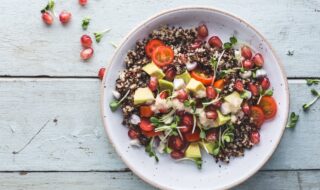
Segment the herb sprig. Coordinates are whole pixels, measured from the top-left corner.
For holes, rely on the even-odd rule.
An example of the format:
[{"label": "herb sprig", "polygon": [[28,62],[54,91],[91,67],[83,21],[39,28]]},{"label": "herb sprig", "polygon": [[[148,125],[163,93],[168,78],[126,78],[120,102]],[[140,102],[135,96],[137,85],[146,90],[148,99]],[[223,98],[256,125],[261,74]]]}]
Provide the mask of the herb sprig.
[{"label": "herb sprig", "polygon": [[125,98],[129,95],[130,91],[129,89],[128,92],[124,95],[122,99],[118,101],[116,100],[111,101],[109,105],[110,108],[112,112],[116,111],[121,105],[121,104]]},{"label": "herb sprig", "polygon": [[226,49],[231,49],[233,45],[235,45],[237,42],[237,38],[235,36],[231,36],[233,37],[230,37],[229,41],[230,39],[230,42],[223,43],[225,44],[223,45],[225,50]]},{"label": "herb sprig", "polygon": [[320,80],[320,79],[306,79],[307,83],[307,85],[312,86],[310,85],[315,85],[319,84]]},{"label": "herb sprig", "polygon": [[94,36],[97,43],[99,43],[105,34],[109,32],[110,30],[111,32],[111,29],[107,29],[101,32],[94,32]]},{"label": "herb sprig", "polygon": [[47,11],[51,11],[54,15],[54,10],[55,4],[54,0],[49,0],[47,5],[41,10],[41,13],[43,13]]},{"label": "herb sprig", "polygon": [[316,96],[313,100],[308,103],[307,103],[302,106],[304,111],[310,110],[309,109],[320,97],[320,93],[314,89],[311,89],[311,93],[315,96]]},{"label": "herb sprig", "polygon": [[290,115],[290,117],[288,122],[286,126],[286,128],[295,128],[296,125],[299,119],[299,115],[296,115],[295,112],[292,112]]},{"label": "herb sprig", "polygon": [[82,28],[83,30],[87,30],[88,27],[90,23],[91,18],[89,17],[85,17],[82,21]]},{"label": "herb sprig", "polygon": [[155,157],[156,162],[159,162],[159,159],[154,150],[153,147],[154,138],[153,137],[145,148],[145,150],[149,155],[151,157]]},{"label": "herb sprig", "polygon": [[221,149],[223,149],[225,147],[225,143],[229,143],[233,141],[234,139],[234,135],[233,130],[234,132],[234,126],[232,124],[228,124],[226,127],[226,128],[222,133],[222,129],[220,126],[219,135],[219,139],[217,145],[213,150],[213,155],[216,156],[220,153]]},{"label": "herb sprig", "polygon": [[265,96],[272,96],[273,94],[273,90],[272,89],[262,90],[262,87],[261,89],[260,87],[259,92],[260,95],[258,100],[257,103],[258,105],[260,102],[262,97]]},{"label": "herb sprig", "polygon": [[189,158],[185,157],[176,161],[180,161],[187,160],[193,161],[196,165],[198,169],[201,169],[202,167],[202,159],[200,158]]}]

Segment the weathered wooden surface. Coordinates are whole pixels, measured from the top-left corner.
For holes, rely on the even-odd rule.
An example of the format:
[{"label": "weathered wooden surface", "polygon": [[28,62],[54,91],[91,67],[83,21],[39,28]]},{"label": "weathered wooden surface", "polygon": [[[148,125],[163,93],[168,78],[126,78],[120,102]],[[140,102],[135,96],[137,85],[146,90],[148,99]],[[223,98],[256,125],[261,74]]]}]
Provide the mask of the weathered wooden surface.
[{"label": "weathered wooden surface", "polygon": [[[62,26],[57,18],[52,26],[46,27],[40,18],[40,9],[46,4],[46,0],[11,0],[0,3],[1,20],[7,22],[2,22],[0,33],[0,55],[1,59],[0,70],[0,75],[21,76],[39,75],[62,76],[96,76],[97,70],[107,63],[114,51],[109,42],[119,43],[126,34],[139,23],[160,11],[180,6],[190,5],[199,5],[215,7],[231,12],[248,21],[266,36],[278,53],[284,64],[289,77],[320,77],[319,60],[317,56],[320,45],[319,35],[320,31],[319,19],[320,15],[320,1],[315,0],[301,1],[286,0],[282,1],[275,0],[263,1],[250,0],[242,1],[224,0],[226,1],[210,0],[195,1],[191,0],[168,0],[164,1],[144,0],[125,0],[91,1],[86,8],[79,7],[76,1],[57,1],[56,9],[57,13],[64,9],[72,11],[73,15],[72,22],[66,26]],[[95,56],[89,63],[83,63],[79,57],[80,46],[79,39],[83,32],[80,25],[83,16],[92,16],[92,21],[87,32],[101,31],[106,28],[112,28],[111,32],[98,44],[94,44]],[[295,51],[293,56],[286,56],[288,50]]]},{"label": "weathered wooden surface", "polygon": [[[89,189],[100,190],[110,189],[125,190],[129,189],[132,190],[148,190],[155,189],[142,181],[130,172],[80,172],[76,173],[72,172],[49,172],[51,173],[36,172],[28,173],[23,172],[19,173],[0,173],[0,183],[2,189],[11,190],[23,189],[24,190],[44,190],[42,189],[51,190],[61,189],[76,190],[85,190]],[[288,190],[286,189],[295,190],[301,189],[308,190],[318,190],[320,186],[320,171],[280,171],[276,172],[270,171],[260,171],[250,179],[236,188],[233,189],[238,190],[250,190],[254,189],[265,190]]]}]

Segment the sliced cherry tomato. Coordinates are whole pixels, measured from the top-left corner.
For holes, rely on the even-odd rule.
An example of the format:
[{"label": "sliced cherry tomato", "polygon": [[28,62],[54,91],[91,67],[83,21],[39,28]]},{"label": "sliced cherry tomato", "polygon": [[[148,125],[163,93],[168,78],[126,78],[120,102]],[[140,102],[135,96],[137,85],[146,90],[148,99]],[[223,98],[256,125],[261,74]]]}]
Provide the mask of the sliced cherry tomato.
[{"label": "sliced cherry tomato", "polygon": [[277,110],[277,105],[274,99],[275,98],[273,98],[269,96],[265,96],[261,98],[259,105],[262,109],[264,113],[264,117],[265,119],[269,119],[273,118],[276,114]]},{"label": "sliced cherry tomato", "polygon": [[174,52],[172,48],[167,46],[158,46],[157,48],[153,50],[152,57],[152,61],[157,65],[160,67],[162,67],[164,66],[172,63],[174,58]]},{"label": "sliced cherry tomato", "polygon": [[140,126],[139,124],[141,130],[147,132],[153,131],[154,129],[154,127],[151,123],[148,118],[141,118]]},{"label": "sliced cherry tomato", "polygon": [[151,137],[158,136],[162,133],[161,132],[149,131],[142,131],[142,134],[148,137]]},{"label": "sliced cherry tomato", "polygon": [[140,116],[143,117],[151,117],[153,114],[153,110],[152,112],[151,106],[140,106]]},{"label": "sliced cherry tomato", "polygon": [[258,127],[260,127],[264,122],[265,118],[263,110],[258,106],[252,106],[251,109],[251,118],[253,119],[253,123]]},{"label": "sliced cherry tomato", "polygon": [[211,84],[213,80],[213,76],[206,76],[205,74],[197,72],[198,71],[192,71],[191,73],[191,77],[198,81],[199,81],[205,85],[211,85]]},{"label": "sliced cherry tomato", "polygon": [[161,40],[155,39],[151,39],[153,40],[150,40],[147,44],[145,48],[146,53],[148,57],[152,57],[152,54],[155,49],[160,46],[164,46],[164,44]]},{"label": "sliced cherry tomato", "polygon": [[216,81],[215,81],[213,85],[215,88],[222,90],[223,89],[225,84],[225,80],[224,79],[220,79]]},{"label": "sliced cherry tomato", "polygon": [[200,140],[200,131],[197,127],[194,132],[193,134],[191,130],[189,133],[184,134],[185,139],[189,142],[196,142]]}]

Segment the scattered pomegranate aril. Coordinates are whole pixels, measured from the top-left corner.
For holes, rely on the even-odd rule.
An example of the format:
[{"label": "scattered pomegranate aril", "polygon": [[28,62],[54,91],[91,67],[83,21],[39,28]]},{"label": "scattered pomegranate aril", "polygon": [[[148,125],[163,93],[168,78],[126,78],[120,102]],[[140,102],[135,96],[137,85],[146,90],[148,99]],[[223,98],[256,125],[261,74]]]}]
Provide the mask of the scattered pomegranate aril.
[{"label": "scattered pomegranate aril", "polygon": [[247,59],[251,59],[252,55],[252,53],[251,48],[245,45],[245,47],[244,45],[241,49],[241,53],[242,57],[246,58]]},{"label": "scattered pomegranate aril", "polygon": [[184,152],[180,151],[175,151],[177,150],[173,151],[170,153],[170,156],[174,159],[180,159],[185,157],[185,156]]},{"label": "scattered pomegranate aril", "polygon": [[128,132],[128,136],[132,139],[137,139],[139,137],[139,133],[136,131],[132,129],[129,129]]},{"label": "scattered pomegranate aril", "polygon": [[209,111],[205,113],[207,114],[206,115],[207,119],[213,119],[213,120],[217,119],[218,115],[216,111]]},{"label": "scattered pomegranate aril", "polygon": [[247,115],[251,114],[250,113],[250,107],[247,102],[244,102],[242,106],[242,111]]},{"label": "scattered pomegranate aril", "polygon": [[106,69],[104,68],[100,68],[99,73],[98,71],[98,76],[100,80],[104,80],[103,79],[105,72]]},{"label": "scattered pomegranate aril", "polygon": [[174,150],[180,150],[184,148],[185,144],[185,142],[178,136],[171,136],[168,141],[168,147]]},{"label": "scattered pomegranate aril", "polygon": [[243,67],[247,70],[252,69],[254,65],[252,62],[253,61],[251,61],[247,59],[248,60],[244,60],[242,63]]},{"label": "scattered pomegranate aril", "polygon": [[85,6],[87,4],[88,0],[80,0],[78,1],[81,6]]},{"label": "scattered pomegranate aril", "polygon": [[206,140],[209,142],[214,142],[218,140],[218,133],[216,129],[211,129],[207,131],[206,136]]},{"label": "scattered pomegranate aril", "polygon": [[259,91],[257,85],[256,85],[252,83],[251,82],[248,86],[249,90],[252,94],[254,96],[258,96],[259,95]]},{"label": "scattered pomegranate aril", "polygon": [[151,91],[156,91],[158,87],[158,79],[155,77],[151,77],[149,81],[148,86],[149,87]]},{"label": "scattered pomegranate aril", "polygon": [[200,24],[202,25],[199,25],[197,29],[198,35],[199,37],[204,38],[208,36],[208,30],[206,25],[204,24]]},{"label": "scattered pomegranate aril", "polygon": [[221,39],[217,36],[212,36],[208,41],[208,42],[211,47],[215,47],[220,48],[222,47],[222,43]]},{"label": "scattered pomegranate aril", "polygon": [[258,131],[255,131],[251,133],[250,136],[250,141],[254,144],[258,144],[260,141],[260,135]]},{"label": "scattered pomegranate aril", "polygon": [[80,54],[81,59],[86,60],[90,59],[93,55],[94,51],[93,49],[89,47],[90,48],[83,49]]},{"label": "scattered pomegranate aril", "polygon": [[70,21],[71,17],[72,16],[70,12],[64,11],[62,11],[59,16],[59,19],[62,24],[66,24]]},{"label": "scattered pomegranate aril", "polygon": [[252,59],[252,62],[258,67],[262,67],[264,63],[264,60],[263,56],[259,53],[257,53],[257,55],[256,53]]},{"label": "scattered pomegranate aril", "polygon": [[81,43],[83,47],[88,48],[92,46],[92,40],[90,36],[88,35],[82,35],[81,38]]},{"label": "scattered pomegranate aril", "polygon": [[264,77],[261,81],[261,86],[263,90],[267,90],[270,86],[270,82],[268,78],[266,77]]},{"label": "scattered pomegranate aril", "polygon": [[183,89],[180,90],[176,93],[178,93],[177,97],[179,101],[183,102],[188,99],[188,93]]},{"label": "scattered pomegranate aril", "polygon": [[215,89],[211,86],[207,86],[206,89],[206,95],[208,99],[214,99],[217,95],[217,93]]},{"label": "scattered pomegranate aril", "polygon": [[190,48],[192,49],[196,49],[200,48],[202,44],[202,40],[198,39],[197,39],[191,44]]},{"label": "scattered pomegranate aril", "polygon": [[169,66],[166,70],[165,72],[165,76],[166,80],[171,81],[173,81],[176,75],[176,71],[177,73],[175,66]]},{"label": "scattered pomegranate aril", "polygon": [[242,92],[244,90],[244,86],[242,82],[243,81],[237,80],[234,85],[235,90],[239,92]]},{"label": "scattered pomegranate aril", "polygon": [[42,18],[43,22],[47,24],[47,25],[51,25],[52,24],[54,19],[53,18],[51,14],[48,12],[46,11],[42,13]]}]

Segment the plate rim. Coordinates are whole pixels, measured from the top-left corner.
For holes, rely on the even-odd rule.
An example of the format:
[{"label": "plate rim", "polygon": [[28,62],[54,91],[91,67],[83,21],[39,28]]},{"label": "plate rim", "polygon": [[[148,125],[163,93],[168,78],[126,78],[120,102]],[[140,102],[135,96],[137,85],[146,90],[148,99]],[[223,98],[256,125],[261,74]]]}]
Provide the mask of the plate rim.
[{"label": "plate rim", "polygon": [[277,63],[279,66],[281,74],[284,79],[285,98],[287,99],[287,104],[285,104],[285,121],[282,126],[281,134],[277,140],[276,138],[276,146],[274,146],[272,150],[265,158],[261,163],[261,165],[250,172],[249,174],[226,186],[222,188],[228,189],[236,186],[246,181],[255,174],[264,166],[274,153],[278,147],[283,136],[288,118],[290,107],[290,94],[288,82],[286,73],[282,62],[278,55],[269,42],[255,27],[245,20],[234,14],[222,9],[210,6],[178,6],[178,7],[161,11],[155,14],[144,20],[138,24],[131,30],[128,33],[122,40],[118,47],[117,47],[110,60],[107,64],[104,76],[100,86],[100,111],[105,131],[107,135],[108,140],[118,155],[128,168],[136,175],[145,182],[157,188],[164,189],[168,189],[168,187],[154,182],[143,176],[131,165],[124,159],[116,148],[112,140],[109,135],[108,130],[106,119],[105,120],[106,115],[104,111],[105,105],[104,106],[105,98],[105,89],[106,77],[105,77],[108,73],[113,61],[118,53],[120,48],[124,45],[130,36],[140,28],[144,26],[147,23],[163,15],[178,11],[191,10],[202,10],[216,12],[233,18],[238,20],[246,25],[256,33],[266,44],[277,61]]}]

